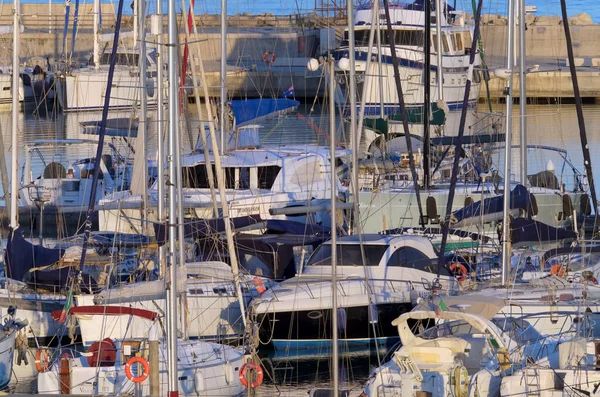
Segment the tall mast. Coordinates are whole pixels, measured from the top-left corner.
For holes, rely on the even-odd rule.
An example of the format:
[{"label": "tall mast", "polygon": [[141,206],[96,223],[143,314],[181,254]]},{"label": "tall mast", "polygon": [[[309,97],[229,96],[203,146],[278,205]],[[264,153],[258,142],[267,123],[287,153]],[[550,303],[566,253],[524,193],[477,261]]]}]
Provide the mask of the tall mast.
[{"label": "tall mast", "polygon": [[424,139],[423,144],[423,160],[424,188],[429,190],[430,184],[430,105],[431,101],[430,97],[431,87],[431,8],[430,0],[426,0],[424,3],[425,22],[424,31],[424,77],[423,118],[423,135]]},{"label": "tall mast", "polygon": [[19,19],[20,13],[20,4],[19,0],[14,0],[13,29],[13,48],[12,71],[12,128],[11,135],[12,139],[11,146],[11,173],[10,218],[10,225],[13,230],[19,226],[18,215],[18,194],[19,190],[18,179],[18,151],[19,147],[18,126],[18,114],[19,110],[18,106],[19,94],[19,55],[20,33]]},{"label": "tall mast", "polygon": [[520,103],[520,181],[525,187],[527,183],[527,131],[526,108],[527,103],[526,86],[526,47],[525,43],[526,37],[526,25],[525,0],[519,0],[519,14],[518,18],[519,22],[519,51]]},{"label": "tall mast", "polygon": [[438,82],[437,86],[438,92],[438,100],[444,100],[443,91],[443,60],[442,31],[441,27],[442,25],[442,0],[436,0],[436,30],[437,62],[437,78]]},{"label": "tall mast", "polygon": [[508,0],[508,36],[507,63],[508,79],[506,93],[506,132],[504,167],[504,186],[503,209],[502,255],[501,261],[502,265],[502,285],[508,285],[510,276],[510,258],[511,252],[510,235],[510,189],[511,185],[510,181],[511,173],[512,132],[513,124],[512,120],[513,108],[513,81],[514,49],[515,21],[514,0]]},{"label": "tall mast", "polygon": [[100,0],[94,0],[93,31],[93,56],[94,68],[98,69],[100,65],[100,53],[99,30],[100,6]]},{"label": "tall mast", "polygon": [[168,331],[170,335],[168,339],[169,397],[178,397],[178,379],[177,364],[178,360],[177,349],[177,282],[176,278],[177,270],[177,235],[178,231],[177,208],[177,185],[180,181],[180,175],[177,175],[175,157],[177,150],[176,145],[179,132],[179,120],[178,116],[179,100],[179,91],[177,74],[178,70],[176,66],[178,57],[176,9],[175,1],[168,1],[168,70],[169,90],[168,94],[169,110],[168,134],[169,138],[168,159],[169,185],[169,208],[168,212],[169,224],[169,235],[170,291],[167,295],[168,299]]},{"label": "tall mast", "polygon": [[594,212],[594,232],[598,224],[598,206],[597,195],[592,170],[591,158],[588,143],[580,93],[574,59],[573,49],[565,0],[561,0],[561,10],[567,48],[569,63],[569,68],[573,85],[574,95],[576,106],[576,110],[580,135],[580,139],[584,160],[584,164],[589,184],[590,192],[592,200],[592,209]]},{"label": "tall mast", "polygon": [[[221,132],[220,141],[220,153],[225,153],[225,141],[226,143],[225,134],[225,108],[227,97],[227,74],[226,76],[227,60],[227,0],[221,0],[221,55],[220,70],[221,80],[220,95],[221,99],[220,108],[220,134]],[[214,147],[213,151],[218,151]]]},{"label": "tall mast", "polygon": [[[157,207],[157,214],[159,223],[164,224],[165,220],[165,192],[164,163],[165,159],[164,150],[164,90],[163,84],[164,80],[163,57],[164,53],[163,48],[163,17],[162,0],[156,0],[156,13],[158,17],[157,35],[156,39],[157,45],[156,51],[157,51],[157,111],[157,166],[158,170],[157,185],[158,194]],[[164,245],[159,248],[159,263],[161,276],[165,275],[165,249]]]},{"label": "tall mast", "polygon": [[136,178],[141,182],[142,200],[143,204],[142,215],[142,233],[147,235],[148,223],[148,177],[147,154],[147,83],[147,61],[146,54],[147,52],[145,39],[146,35],[146,14],[145,6],[146,2],[138,0],[138,9],[139,29],[138,44],[139,42],[139,69],[140,97],[140,111],[138,123],[140,133],[136,139],[141,140],[139,147],[143,153],[136,153],[136,158],[141,154],[142,158],[140,170],[140,174],[136,174]]},{"label": "tall mast", "polygon": [[[337,233],[336,200],[337,196],[336,187],[335,158],[335,103],[334,99],[335,91],[335,66],[333,57],[329,57],[327,64],[330,73],[329,80],[329,101],[330,123],[330,155],[331,199],[331,220],[332,224],[331,231],[331,262],[332,272],[331,276],[332,284],[332,306],[331,315],[332,349],[332,377],[334,396],[339,396],[339,366],[338,347],[337,288],[337,258],[336,245]],[[353,146],[353,154],[356,150],[356,146]],[[356,162],[354,166],[356,169]]]}]

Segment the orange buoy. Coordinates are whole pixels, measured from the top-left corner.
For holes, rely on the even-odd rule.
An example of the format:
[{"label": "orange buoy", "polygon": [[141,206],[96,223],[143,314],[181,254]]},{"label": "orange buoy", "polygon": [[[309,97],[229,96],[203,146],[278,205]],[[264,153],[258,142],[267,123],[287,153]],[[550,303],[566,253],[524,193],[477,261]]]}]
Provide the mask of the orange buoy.
[{"label": "orange buoy", "polygon": [[467,269],[462,263],[456,262],[450,265],[449,270],[461,276],[457,278],[459,282],[462,282],[466,280],[467,273]]},{"label": "orange buoy", "polygon": [[[140,383],[147,379],[149,375],[149,364],[144,358],[140,357],[133,357],[128,360],[125,366],[125,371],[126,377],[135,383]],[[142,366],[143,370],[142,374],[138,376],[134,376],[132,372],[132,366],[136,363]]]},{"label": "orange buoy", "polygon": [[[254,362],[250,362],[244,364],[240,369],[239,373],[239,377],[240,381],[244,387],[249,388],[255,388],[259,386],[262,382],[264,378],[262,367],[258,363]],[[247,378],[249,370],[252,370],[256,377],[253,382],[249,382],[249,379]]]}]

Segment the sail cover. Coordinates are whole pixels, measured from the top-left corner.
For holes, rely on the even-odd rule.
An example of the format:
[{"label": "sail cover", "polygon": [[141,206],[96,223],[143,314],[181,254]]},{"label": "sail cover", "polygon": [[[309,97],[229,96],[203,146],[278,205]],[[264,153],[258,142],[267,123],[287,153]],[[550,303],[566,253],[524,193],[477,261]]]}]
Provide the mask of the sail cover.
[{"label": "sail cover", "polygon": [[[454,227],[465,227],[480,222],[483,216],[484,222],[488,222],[501,219],[503,215],[503,205],[504,195],[494,197],[485,199],[474,203],[454,212],[451,216],[450,225]],[[525,210],[531,206],[534,199],[525,186],[518,184],[510,194],[510,210],[521,209]]]},{"label": "sail cover", "polygon": [[17,228],[9,232],[5,255],[5,259],[7,266],[7,277],[21,281],[31,268],[38,267],[44,267],[58,262],[64,254],[64,250],[60,249],[56,249],[46,248],[42,246],[33,244],[24,239],[21,228]]}]

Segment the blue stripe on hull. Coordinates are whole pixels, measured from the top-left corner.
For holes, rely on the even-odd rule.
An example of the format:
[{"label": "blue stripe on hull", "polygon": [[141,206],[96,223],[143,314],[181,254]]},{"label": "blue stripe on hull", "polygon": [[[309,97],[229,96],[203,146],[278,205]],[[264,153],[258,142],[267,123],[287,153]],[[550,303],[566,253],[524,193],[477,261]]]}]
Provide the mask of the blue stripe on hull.
[{"label": "blue stripe on hull", "polygon": [[[331,349],[331,339],[314,339],[312,340],[273,340],[272,343],[275,350],[280,351],[300,350],[317,351],[322,354],[325,353]],[[378,347],[390,346],[399,341],[399,336],[393,337],[368,338],[352,339],[338,339],[338,348],[351,350],[356,349],[367,348],[377,342]]]},{"label": "blue stripe on hull", "polygon": [[[380,108],[380,104],[373,103],[371,104],[366,104],[364,108],[364,116],[379,116],[381,113]],[[400,111],[398,104],[390,104],[384,104],[384,114],[387,115]],[[448,102],[447,104],[450,111],[455,111],[462,110],[463,106],[463,101],[458,101],[456,102]],[[478,101],[476,100],[470,100],[468,103],[468,109],[475,109],[477,105]],[[415,107],[420,107],[423,105],[412,104],[407,106],[408,108]],[[360,106],[357,106],[357,113],[360,112]],[[349,113],[349,109],[346,109],[345,113]]]}]

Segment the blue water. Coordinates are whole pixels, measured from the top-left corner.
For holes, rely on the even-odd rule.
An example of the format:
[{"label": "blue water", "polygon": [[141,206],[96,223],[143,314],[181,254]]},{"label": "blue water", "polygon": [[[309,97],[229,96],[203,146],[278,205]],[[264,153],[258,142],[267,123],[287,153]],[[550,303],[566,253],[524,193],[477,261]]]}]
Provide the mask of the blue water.
[{"label": "blue water", "polygon": [[[227,4],[229,15],[246,13],[257,14],[268,12],[277,15],[287,15],[293,13],[307,13],[311,12],[322,3],[330,3],[334,0],[229,0]],[[569,16],[584,12],[588,13],[596,23],[600,23],[600,3],[596,0],[567,0],[567,7]],[[526,4],[536,6],[538,10],[537,15],[560,15],[560,0],[526,0]],[[219,0],[202,1],[196,0],[194,9],[197,15],[204,13],[219,14],[221,5]],[[484,5],[484,13],[507,15],[507,0],[485,0]],[[456,8],[471,11],[471,0],[448,0],[449,5],[456,3]],[[131,6],[132,0],[125,0],[124,13],[131,13]],[[49,4],[45,1],[33,0],[22,0],[23,3],[34,3]],[[149,12],[154,12],[156,1],[149,0]],[[104,3],[117,5],[119,1],[113,0],[100,0]],[[80,4],[92,5],[93,0],[81,0]],[[167,2],[163,0],[163,10],[167,11]],[[178,10],[181,9],[181,1],[176,1]],[[74,6],[75,0],[71,0]],[[396,0],[390,0],[391,4]]]}]

